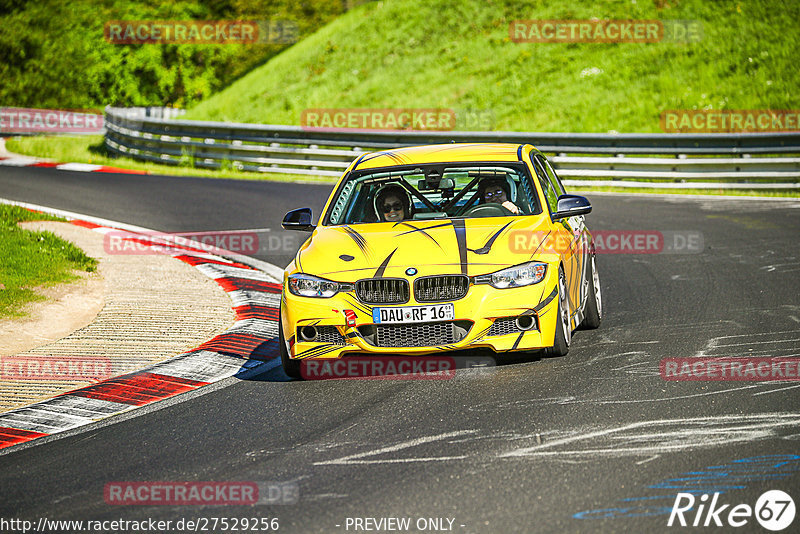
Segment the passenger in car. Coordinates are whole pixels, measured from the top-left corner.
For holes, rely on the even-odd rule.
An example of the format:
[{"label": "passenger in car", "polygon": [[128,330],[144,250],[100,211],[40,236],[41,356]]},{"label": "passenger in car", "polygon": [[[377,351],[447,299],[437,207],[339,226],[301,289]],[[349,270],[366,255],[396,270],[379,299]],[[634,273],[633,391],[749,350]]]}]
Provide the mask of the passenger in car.
[{"label": "passenger in car", "polygon": [[411,200],[407,191],[401,186],[394,184],[390,184],[379,189],[375,196],[375,209],[380,221],[393,222],[398,222],[412,217],[411,208]]},{"label": "passenger in car", "polygon": [[478,186],[479,196],[479,203],[496,203],[501,205],[510,211],[514,214],[521,214],[520,208],[513,203],[508,199],[509,193],[507,180],[500,178],[486,178],[481,181]]}]

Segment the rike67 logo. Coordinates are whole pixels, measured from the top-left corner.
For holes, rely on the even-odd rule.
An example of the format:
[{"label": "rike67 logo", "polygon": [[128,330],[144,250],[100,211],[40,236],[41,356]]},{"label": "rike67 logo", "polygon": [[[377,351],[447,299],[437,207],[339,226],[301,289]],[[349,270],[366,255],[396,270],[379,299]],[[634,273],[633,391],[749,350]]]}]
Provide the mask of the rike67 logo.
[{"label": "rike67 logo", "polygon": [[763,528],[772,531],[781,531],[791,525],[795,517],[795,505],[791,497],[785,492],[778,490],[771,490],[762,494],[757,500],[754,507],[747,504],[723,504],[719,502],[720,492],[715,492],[711,498],[708,494],[703,494],[697,499],[693,493],[678,493],[672,508],[667,525],[701,527],[716,526],[741,527],[749,523],[753,516]]}]

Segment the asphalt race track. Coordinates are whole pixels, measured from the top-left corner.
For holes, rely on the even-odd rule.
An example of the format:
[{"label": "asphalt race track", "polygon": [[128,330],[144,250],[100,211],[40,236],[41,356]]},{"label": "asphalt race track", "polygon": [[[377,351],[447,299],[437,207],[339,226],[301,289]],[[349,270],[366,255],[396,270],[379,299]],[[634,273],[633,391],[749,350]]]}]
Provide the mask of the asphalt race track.
[{"label": "asphalt race track", "polygon": [[[665,381],[658,372],[661,359],[701,356],[762,357],[800,357],[800,201],[654,198],[588,195],[595,209],[587,218],[591,230],[644,230],[700,233],[704,247],[695,253],[599,254],[605,316],[599,330],[576,332],[567,358],[508,360],[493,368],[460,370],[452,380],[289,381],[280,369],[114,424],[94,426],[79,434],[0,455],[0,518],[98,520],[233,517],[277,517],[281,532],[347,532],[347,518],[412,518],[446,518],[442,525],[456,532],[653,532],[697,529],[666,526],[677,492],[720,493],[718,503],[731,505],[719,517],[724,523],[735,504],[754,505],[766,490],[784,490],[800,505],[800,385],[795,381]],[[265,228],[280,237],[280,217],[289,209],[309,205],[317,216],[331,186],[74,172],[26,168],[1,168],[0,196],[167,231],[193,231]],[[114,506],[104,503],[104,485],[116,481],[177,481],[181,480],[296,482],[299,504],[227,507]],[[285,266],[293,251],[275,250],[259,258]],[[739,532],[765,532],[753,516]]]}]

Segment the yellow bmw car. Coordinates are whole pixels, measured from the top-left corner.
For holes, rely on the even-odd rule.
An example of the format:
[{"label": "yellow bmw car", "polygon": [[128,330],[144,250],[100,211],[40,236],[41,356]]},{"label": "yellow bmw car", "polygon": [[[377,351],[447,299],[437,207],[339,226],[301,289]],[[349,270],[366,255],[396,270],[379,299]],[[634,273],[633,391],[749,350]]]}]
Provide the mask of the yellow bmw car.
[{"label": "yellow bmw car", "polygon": [[419,146],[365,154],[352,162],[336,185],[316,225],[309,207],[289,211],[282,222],[285,229],[312,232],[284,272],[279,331],[282,363],[287,376],[300,378],[303,360],[340,358],[350,355],[424,355],[482,347],[496,352],[546,350],[549,355],[566,355],[574,328],[598,328],[602,315],[601,291],[593,243],[583,218],[592,208],[586,197],[568,195],[545,155],[531,145],[478,143]]}]

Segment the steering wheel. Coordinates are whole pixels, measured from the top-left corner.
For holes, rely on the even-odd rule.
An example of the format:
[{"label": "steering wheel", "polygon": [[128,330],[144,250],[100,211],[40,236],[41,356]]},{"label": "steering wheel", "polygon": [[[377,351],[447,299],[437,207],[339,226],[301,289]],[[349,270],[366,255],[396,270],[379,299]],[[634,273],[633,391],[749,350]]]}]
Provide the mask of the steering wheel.
[{"label": "steering wheel", "polygon": [[486,204],[480,204],[469,209],[463,213],[463,217],[493,217],[510,216],[514,214],[508,209],[500,204],[494,203],[488,203]]}]

